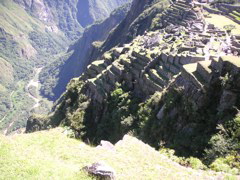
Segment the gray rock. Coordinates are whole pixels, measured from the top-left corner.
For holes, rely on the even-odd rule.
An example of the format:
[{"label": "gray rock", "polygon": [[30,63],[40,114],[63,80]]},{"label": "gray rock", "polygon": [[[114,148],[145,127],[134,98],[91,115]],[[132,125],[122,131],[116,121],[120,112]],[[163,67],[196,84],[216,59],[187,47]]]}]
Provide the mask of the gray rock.
[{"label": "gray rock", "polygon": [[158,113],[157,116],[157,117],[160,121],[164,116],[165,106],[166,108],[165,104],[164,104]]},{"label": "gray rock", "polygon": [[168,56],[164,53],[162,53],[161,56],[162,61],[165,63],[167,62]]},{"label": "gray rock", "polygon": [[87,171],[90,175],[94,176],[102,180],[115,180],[115,173],[114,169],[107,165],[101,162],[102,163],[99,162],[95,163],[91,164],[93,165],[83,167],[83,170]]},{"label": "gray rock", "polygon": [[220,106],[218,108],[219,111],[221,112],[230,108],[234,106],[236,102],[237,98],[237,94],[232,92],[233,91],[225,90],[224,89],[222,96],[221,95]]},{"label": "gray rock", "polygon": [[96,147],[101,148],[103,148],[109,150],[114,150],[114,146],[111,142],[107,141],[101,140],[100,145]]}]

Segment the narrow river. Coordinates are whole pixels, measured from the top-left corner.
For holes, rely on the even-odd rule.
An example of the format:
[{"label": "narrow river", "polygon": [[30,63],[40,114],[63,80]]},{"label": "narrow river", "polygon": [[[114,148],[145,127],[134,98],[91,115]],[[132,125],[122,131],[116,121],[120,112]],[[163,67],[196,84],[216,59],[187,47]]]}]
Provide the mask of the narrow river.
[{"label": "narrow river", "polygon": [[[40,102],[41,98],[38,97],[38,92],[40,84],[39,81],[39,75],[43,68],[43,67],[39,68],[34,68],[34,76],[29,82],[26,87],[27,95],[33,99],[35,103],[31,109],[30,110],[30,111],[40,106]],[[3,132],[4,135],[8,135],[7,134],[9,130],[13,125],[17,119],[18,118],[14,118],[10,123],[8,126]],[[13,91],[10,96],[12,107],[14,107],[13,101],[12,100],[12,96],[14,92],[15,91]],[[31,93],[30,88],[33,87],[34,87],[36,92],[33,94]],[[2,120],[4,120],[5,119],[7,115],[5,115]]]},{"label": "narrow river", "polygon": [[[34,68],[35,73],[35,77],[34,75],[33,79],[31,79],[26,88],[27,90],[28,96],[32,98],[35,102],[35,103],[31,110],[36,108],[40,106],[40,103],[39,103],[41,99],[37,96],[33,94],[30,91],[30,87],[32,87],[30,86],[35,87],[36,91],[38,91],[39,87],[39,75],[43,68],[43,67],[39,68]],[[39,93],[35,93],[37,94]]]}]

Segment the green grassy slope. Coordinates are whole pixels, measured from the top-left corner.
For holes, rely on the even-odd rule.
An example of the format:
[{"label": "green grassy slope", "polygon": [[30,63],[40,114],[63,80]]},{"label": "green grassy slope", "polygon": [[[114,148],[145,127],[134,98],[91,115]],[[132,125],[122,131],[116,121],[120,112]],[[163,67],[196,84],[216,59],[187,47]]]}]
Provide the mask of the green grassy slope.
[{"label": "green grassy slope", "polygon": [[[83,179],[91,179],[85,172],[81,171],[81,168],[92,163],[101,161],[104,162],[115,169],[117,179],[131,180],[136,179],[176,179],[177,176],[180,179],[206,179],[227,178],[228,176],[224,174],[207,171],[195,170],[181,166],[167,158],[164,154],[156,151],[152,148],[133,137],[127,136],[115,145],[115,150],[113,151],[102,148],[97,148],[89,146],[78,140],[68,138],[63,131],[62,127],[48,131],[44,131],[31,134],[25,134],[6,137],[0,135],[0,179]],[[236,179],[237,177],[231,176],[231,179]]]}]

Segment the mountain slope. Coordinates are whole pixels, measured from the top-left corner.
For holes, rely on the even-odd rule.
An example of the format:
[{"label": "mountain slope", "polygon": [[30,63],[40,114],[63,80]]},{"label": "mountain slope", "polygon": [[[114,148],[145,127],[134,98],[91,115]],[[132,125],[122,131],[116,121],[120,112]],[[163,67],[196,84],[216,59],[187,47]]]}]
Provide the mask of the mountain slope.
[{"label": "mountain slope", "polygon": [[86,26],[94,23],[94,22],[103,20],[110,15],[111,12],[116,8],[128,2],[128,0],[114,0],[110,1],[90,0],[83,1],[77,0],[64,1],[62,0],[58,1],[42,0],[35,1],[19,0],[13,0],[17,3],[21,5],[29,12],[35,17],[36,17],[47,25],[48,30],[56,32],[60,30],[64,32],[69,39],[76,40],[80,35]]},{"label": "mountain slope", "polygon": [[[21,127],[25,125],[27,117],[34,106],[33,98],[29,97],[27,86],[29,80],[35,76],[35,68],[44,67],[57,59],[64,52],[65,52],[72,41],[78,39],[82,33],[84,28],[77,22],[82,18],[78,13],[80,10],[78,5],[78,1],[74,0],[67,1],[45,0],[36,0],[32,1],[26,0],[1,0],[0,5],[0,64],[2,65],[0,79],[0,101],[2,102],[0,106],[0,128],[2,132],[5,129],[10,125],[14,128]],[[127,1],[114,0],[103,5],[97,1],[91,1],[91,6],[80,7],[88,10],[91,12],[89,16],[94,16],[94,20],[90,22],[86,22],[89,24],[104,19],[119,5]],[[104,17],[99,15],[99,11],[104,11]],[[96,7],[92,5],[96,3]],[[36,91],[34,94],[38,94]]]},{"label": "mountain slope", "polygon": [[119,179],[174,179],[179,176],[184,179],[203,179],[234,178],[236,177],[225,174],[199,170],[195,170],[181,166],[178,164],[172,161],[164,154],[158,152],[149,146],[134,138],[129,136],[125,136],[122,141],[120,141],[115,145],[114,150],[110,150],[103,147],[92,147],[77,140],[68,138],[64,129],[59,128],[31,134],[26,134],[6,137],[0,136],[0,172],[1,170],[0,179],[18,179],[20,178],[29,179],[93,179],[80,169],[85,166],[97,162],[103,161],[116,170],[116,178]]},{"label": "mountain slope", "polygon": [[72,55],[66,55],[66,58],[63,57],[64,63],[56,65],[57,64],[53,64],[45,68],[41,75],[41,82],[43,85],[41,90],[42,94],[50,99],[56,100],[65,91],[67,83],[69,82],[71,78],[75,77],[80,75],[92,61],[92,54],[98,47],[101,42],[105,40],[108,36],[110,31],[122,21],[125,17],[129,9],[130,4],[121,7],[116,10],[111,14],[109,18],[100,23],[95,24],[87,28],[84,32],[82,36],[75,44],[71,46],[67,53]]},{"label": "mountain slope", "polygon": [[[9,126],[12,122],[18,119],[20,126],[24,126],[27,117],[32,105],[32,100],[28,97],[24,87],[33,74],[32,69],[33,71],[34,66],[41,66],[49,61],[48,58],[50,54],[54,57],[57,54],[64,50],[63,42],[69,42],[62,32],[51,32],[46,30],[46,24],[34,17],[17,4],[10,0],[8,1],[4,0],[0,2],[0,17],[1,21],[0,26],[0,37],[1,41],[0,48],[1,65],[2,63],[0,83],[3,88],[1,88],[1,94],[0,98],[1,102],[0,111],[0,129],[2,130]],[[28,102],[26,106],[21,105],[27,102]],[[24,113],[18,113],[19,111]]]},{"label": "mountain slope", "polygon": [[[70,79],[76,77],[80,75],[85,71],[87,66],[91,61],[96,59],[100,59],[104,52],[105,52],[116,45],[126,43],[130,41],[135,37],[144,33],[151,26],[152,20],[157,14],[163,11],[165,7],[169,5],[169,1],[155,1],[155,5],[151,5],[152,1],[147,0],[139,2],[134,0],[131,6],[132,7],[128,14],[118,26],[112,31],[110,33],[107,39],[101,38],[101,41],[104,40],[103,42],[98,44],[95,48],[89,48],[91,49],[84,48],[85,51],[79,51],[79,49],[83,49],[81,44],[76,44],[76,52],[73,54],[80,54],[77,56],[70,56],[70,57],[62,67],[56,71],[59,71],[58,75],[59,81],[54,82],[56,85],[50,87],[50,92],[54,93],[48,98],[52,98],[56,99],[66,90],[66,86]],[[94,40],[100,40],[99,38]],[[50,80],[53,78],[50,76]],[[53,70],[49,70],[50,72]],[[108,30],[105,31],[108,32]],[[81,42],[84,43],[84,41]],[[87,56],[84,55],[87,54]]]},{"label": "mountain slope", "polygon": [[[92,0],[90,1],[79,1],[77,7],[78,5],[78,12],[77,17],[79,22],[82,27],[86,27],[87,25],[91,24],[97,20],[102,20],[109,16],[112,11],[118,7],[130,2],[129,0],[120,0],[116,1],[108,0],[100,1],[96,0]],[[86,6],[90,8],[85,8]],[[83,17],[85,18],[82,18]]]}]

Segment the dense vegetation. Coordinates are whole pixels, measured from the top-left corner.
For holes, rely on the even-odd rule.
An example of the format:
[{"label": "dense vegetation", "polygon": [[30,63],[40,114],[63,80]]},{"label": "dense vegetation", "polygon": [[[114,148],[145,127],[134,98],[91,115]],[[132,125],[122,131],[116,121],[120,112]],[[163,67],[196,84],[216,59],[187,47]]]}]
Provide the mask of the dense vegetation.
[{"label": "dense vegetation", "polygon": [[[34,76],[34,72],[33,68],[38,67],[44,67],[53,62],[53,66],[60,65],[65,57],[61,57],[71,43],[80,37],[84,29],[78,21],[83,17],[78,14],[80,6],[78,5],[78,1],[73,0],[67,1],[54,1],[50,0],[38,1],[12,0],[2,0],[0,3],[0,21],[1,19],[0,28],[0,68],[1,72],[0,77],[0,101],[2,102],[0,106],[0,130],[4,129],[14,120],[12,120],[16,113],[23,111],[23,115],[14,118],[20,120],[14,124],[14,127],[24,127],[28,116],[33,105],[32,99],[28,97],[26,88],[25,88],[29,80]],[[108,4],[97,3],[97,6],[81,6],[82,9],[90,10],[89,16],[93,17],[93,21],[87,23],[87,25],[107,17],[114,8],[126,2],[123,0],[121,1],[109,1]],[[98,14],[103,10],[105,14]],[[49,78],[47,82],[55,80]],[[47,103],[44,103],[43,108],[44,110]],[[26,106],[22,106],[22,104],[27,104]],[[22,108],[14,108],[18,106]]]}]

